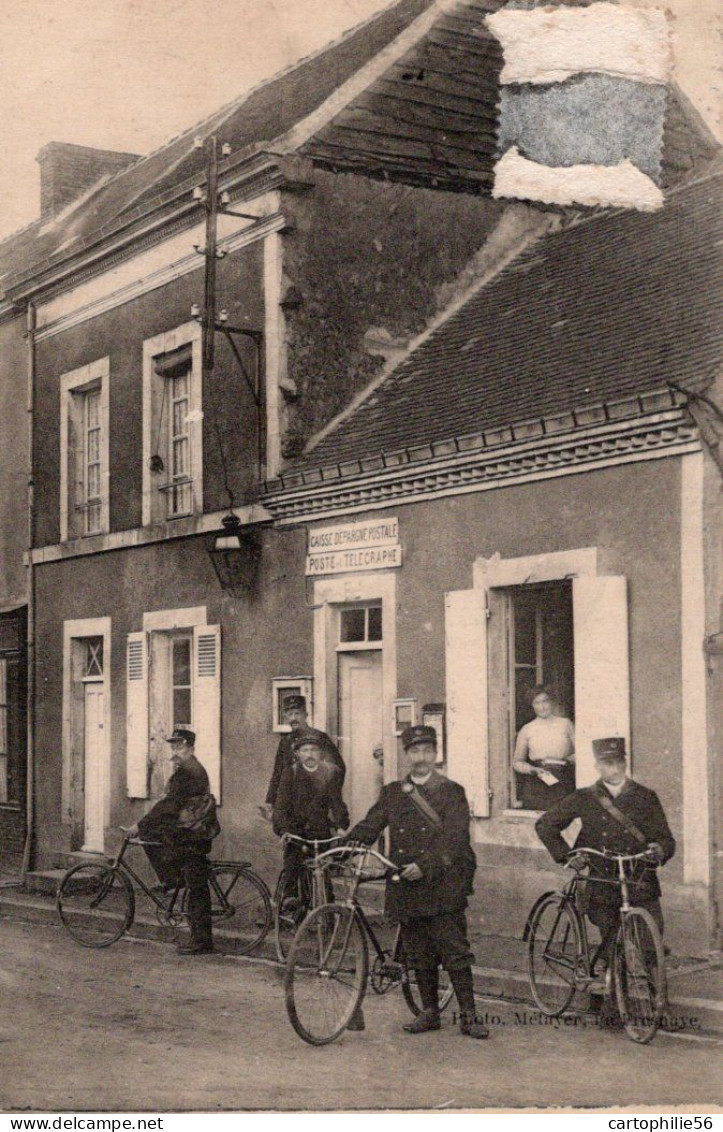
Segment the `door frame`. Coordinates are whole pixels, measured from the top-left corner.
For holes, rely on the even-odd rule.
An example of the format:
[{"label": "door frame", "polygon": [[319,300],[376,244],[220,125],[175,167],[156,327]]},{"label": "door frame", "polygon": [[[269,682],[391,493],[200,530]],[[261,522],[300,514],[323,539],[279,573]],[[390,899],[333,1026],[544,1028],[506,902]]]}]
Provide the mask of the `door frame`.
[{"label": "door frame", "polygon": [[338,731],[338,653],[340,608],[359,603],[382,602],[382,709],[384,760],[384,783],[394,781],[397,776],[397,742],[394,730],[394,702],[397,697],[396,592],[396,575],[392,571],[354,575],[332,576],[314,581],[314,698],[315,726],[327,732],[335,742]]},{"label": "door frame", "polygon": [[[111,666],[111,617],[94,618],[63,621],[63,686],[62,717],[62,756],[61,821],[64,826],[72,826],[78,816],[73,811],[72,773],[73,737],[77,720],[73,719],[74,701],[72,693],[72,650],[74,640],[96,637],[103,637],[103,686],[104,690],[103,739],[100,753],[101,759],[101,787],[104,831],[110,826],[111,804],[111,706],[112,682],[110,678]],[[85,811],[82,819],[85,826]]]}]

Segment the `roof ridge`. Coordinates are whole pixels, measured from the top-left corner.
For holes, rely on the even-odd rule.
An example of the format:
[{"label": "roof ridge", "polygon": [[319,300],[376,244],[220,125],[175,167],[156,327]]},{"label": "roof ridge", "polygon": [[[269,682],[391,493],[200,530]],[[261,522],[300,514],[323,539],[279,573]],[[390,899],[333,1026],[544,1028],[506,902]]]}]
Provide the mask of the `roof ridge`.
[{"label": "roof ridge", "polygon": [[[107,187],[119,180],[131,170],[158,156],[175,143],[180,142],[184,137],[196,135],[206,123],[218,117],[219,125],[256,93],[261,90],[341,44],[394,8],[402,4],[405,0],[391,0],[385,6],[370,16],[349,28],[336,38],[325,43],[320,47],[269,76],[259,81],[242,93],[225,103],[209,114],[173,136],[154,149],[142,155],[134,162],[111,177],[102,187]],[[436,0],[429,0],[430,6]]]}]

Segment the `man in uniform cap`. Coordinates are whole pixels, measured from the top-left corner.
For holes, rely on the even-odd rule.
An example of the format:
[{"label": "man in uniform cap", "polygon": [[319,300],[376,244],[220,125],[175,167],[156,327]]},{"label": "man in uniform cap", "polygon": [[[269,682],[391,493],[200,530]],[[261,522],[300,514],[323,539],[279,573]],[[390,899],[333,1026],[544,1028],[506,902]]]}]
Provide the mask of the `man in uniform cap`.
[{"label": "man in uniform cap", "polygon": [[175,728],[167,742],[171,748],[169,757],[174,769],[165,794],[129,833],[160,842],[160,845],[147,845],[145,851],[165,890],[175,887],[180,874],[184,878],[189,894],[189,924],[191,932],[191,942],[178,946],[179,953],[193,955],[213,952],[211,902],[208,879],[209,875],[207,858],[212,842],[179,827],[178,820],[181,811],[192,799],[209,793],[210,786],[207,772],[194,753],[195,733],[188,728]]},{"label": "man in uniform cap", "polygon": [[[543,815],[536,823],[536,832],[556,862],[563,864],[571,850],[561,834],[577,818],[582,824],[574,845],[575,850],[593,849],[627,855],[639,854],[646,849],[651,860],[660,866],[672,857],[676,847],[661,804],[655,792],[637,783],[627,775],[625,741],[620,736],[593,740],[592,747],[598,779],[592,786],[577,790]],[[588,916],[600,931],[604,951],[611,944],[617,929],[621,895],[619,886],[593,882],[587,884],[589,899]],[[631,871],[630,899],[634,904],[648,909],[662,932],[663,924],[659,883],[656,873],[642,862]],[[598,858],[590,858],[590,875],[611,879],[618,875],[614,862],[603,862]],[[577,857],[572,867],[583,868],[586,862]]]},{"label": "man in uniform cap", "polygon": [[[261,809],[264,816],[268,819],[272,817],[282,776],[285,769],[291,769],[294,765],[293,742],[296,734],[304,730],[308,730],[307,705],[305,696],[294,693],[284,697],[282,704],[283,722],[290,727],[290,732],[282,734],[278,745],[273,769],[264,805]],[[323,732],[318,732],[324,737],[323,756],[324,760],[337,766],[341,774],[340,784],[343,784],[346,768],[340,753],[328,735]]]},{"label": "man in uniform cap", "polygon": [[472,972],[473,955],[468,942],[465,912],[476,865],[469,834],[470,813],[464,787],[440,775],[435,768],[437,746],[436,733],[433,727],[419,725],[406,728],[401,737],[410,771],[405,779],[383,786],[379,800],[350,832],[348,841],[371,845],[387,826],[390,832],[390,856],[399,870],[400,880],[386,883],[386,913],[400,923],[405,950],[417,978],[424,1011],[403,1029],[415,1034],[441,1029],[438,1001],[438,970],[440,963],[448,973],[459,1003],[461,1033],[474,1038],[487,1038],[488,1030],[476,1019]]}]

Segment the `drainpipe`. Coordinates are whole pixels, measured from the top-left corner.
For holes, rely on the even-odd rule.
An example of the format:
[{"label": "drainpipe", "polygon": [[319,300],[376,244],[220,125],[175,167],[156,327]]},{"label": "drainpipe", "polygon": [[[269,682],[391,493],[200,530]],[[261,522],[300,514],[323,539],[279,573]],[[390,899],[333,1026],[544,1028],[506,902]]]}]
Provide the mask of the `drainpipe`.
[{"label": "drainpipe", "polygon": [[27,726],[26,835],[21,870],[21,884],[25,883],[30,864],[34,837],[35,749],[35,694],[36,684],[35,661],[35,577],[32,556],[34,537],[34,404],[36,357],[36,307],[31,301],[27,309],[27,433],[28,455],[27,534],[28,558],[27,562],[28,602],[27,631]]}]

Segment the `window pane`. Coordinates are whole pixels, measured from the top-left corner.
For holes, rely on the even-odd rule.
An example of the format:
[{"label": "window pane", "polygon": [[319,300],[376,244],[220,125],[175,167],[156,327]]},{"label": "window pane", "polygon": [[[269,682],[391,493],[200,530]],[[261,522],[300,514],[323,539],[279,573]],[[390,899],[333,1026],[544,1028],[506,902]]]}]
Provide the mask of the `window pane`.
[{"label": "window pane", "polygon": [[190,647],[191,643],[189,639],[175,639],[173,642],[173,681],[174,685],[190,686],[191,680],[191,659],[190,655],[191,651]]},{"label": "window pane", "polygon": [[190,688],[175,688],[173,694],[173,727],[189,727],[191,724],[191,692]]},{"label": "window pane", "polygon": [[87,418],[87,424],[89,429],[95,428],[99,425],[100,405],[100,392],[97,390],[86,394]]},{"label": "window pane", "polygon": [[368,613],[368,641],[382,641],[382,606],[374,606],[369,608]]},{"label": "window pane", "polygon": [[4,803],[9,801],[8,786],[8,760],[6,754],[0,754],[0,803]]},{"label": "window pane", "polygon": [[103,637],[86,639],[86,652],[84,677],[102,677],[103,673]]},{"label": "window pane", "polygon": [[173,442],[172,461],[172,473],[174,477],[177,477],[188,474],[188,440],[184,438]]},{"label": "window pane", "polygon": [[185,434],[187,430],[187,423],[186,419],[188,412],[188,402],[185,398],[182,400],[174,402],[173,411],[173,435],[180,436]]},{"label": "window pane", "polygon": [[346,643],[363,642],[365,639],[365,612],[364,608],[343,610],[341,613],[340,638],[341,643]]},{"label": "window pane", "polygon": [[537,600],[535,594],[517,594],[515,598],[515,663],[519,665],[536,665],[537,652],[536,645],[536,618]]}]

